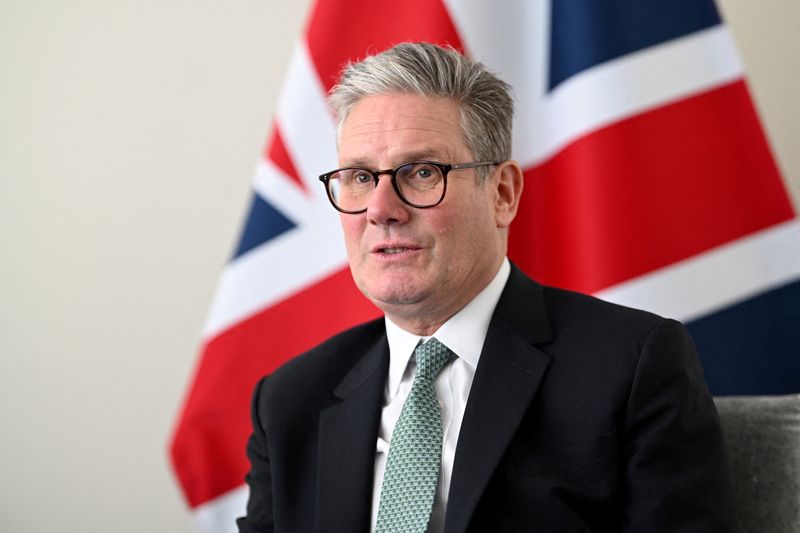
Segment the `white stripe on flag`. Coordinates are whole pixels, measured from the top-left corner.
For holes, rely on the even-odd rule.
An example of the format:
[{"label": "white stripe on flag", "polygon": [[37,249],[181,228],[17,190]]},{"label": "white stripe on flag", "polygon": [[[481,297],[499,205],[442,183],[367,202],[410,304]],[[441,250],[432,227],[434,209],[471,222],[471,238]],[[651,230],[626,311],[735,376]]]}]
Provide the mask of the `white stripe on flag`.
[{"label": "white stripe on flag", "polygon": [[215,498],[199,506],[192,510],[194,529],[197,533],[236,533],[238,529],[235,522],[237,518],[245,515],[249,492],[246,485],[242,485]]},{"label": "white stripe on flag", "polygon": [[313,65],[305,40],[301,40],[295,48],[288,73],[277,104],[276,120],[280,125],[287,151],[291,154],[295,167],[308,188],[317,196],[325,191],[317,178],[319,174],[336,168],[338,159],[336,151],[335,125],[333,116],[328,108],[325,98],[325,90]]},{"label": "white stripe on flag", "polygon": [[567,80],[557,87],[548,101],[546,124],[538,124],[534,121],[527,122],[532,131],[525,136],[536,150],[522,164],[534,164],[550,157],[567,144],[588,133],[621,120],[680,99],[736,81],[742,76],[742,68],[730,32],[723,26],[717,26],[612,60],[585,71]]},{"label": "white stripe on flag", "polygon": [[[334,209],[329,205],[308,209],[317,215],[304,224],[286,232],[255,248],[228,264],[221,275],[204,331],[204,337],[208,339],[233,326],[248,317],[304,289],[347,265],[341,229]],[[306,250],[307,256],[298,255],[298,250]]]},{"label": "white stripe on flag", "polygon": [[[282,171],[269,160],[262,160],[257,164],[252,185],[254,192],[277,209],[285,216],[296,224],[307,219],[311,210],[311,198],[292,180],[286,177]],[[322,189],[321,185],[317,186]]]},{"label": "white stripe on flag", "polygon": [[[251,250],[227,265],[220,278],[204,330],[204,337],[208,339],[254,314],[302,290],[345,266],[346,258],[341,231],[336,212],[330,205],[316,175],[335,167],[337,159],[335,145],[335,124],[325,102],[324,92],[310,58],[305,41],[301,40],[296,47],[277,107],[276,118],[286,149],[309,192],[303,192],[270,161],[260,161],[253,182],[254,191],[295,223],[296,227]],[[305,257],[298,256],[299,249],[308,252]]]},{"label": "white stripe on flag", "polygon": [[800,223],[792,220],[720,246],[707,252],[670,266],[663,268],[596,293],[600,298],[628,306],[647,310],[686,322],[714,312],[800,278]]},{"label": "white stripe on flag", "polygon": [[658,106],[732,82],[742,77],[743,69],[731,35],[724,25],[719,25],[608,61],[579,73],[564,82],[548,96],[547,91],[549,40],[549,2],[533,2],[510,9],[498,9],[494,3],[462,0],[445,0],[466,50],[514,87],[515,102],[514,155],[524,167],[539,164],[576,139],[600,128]]}]

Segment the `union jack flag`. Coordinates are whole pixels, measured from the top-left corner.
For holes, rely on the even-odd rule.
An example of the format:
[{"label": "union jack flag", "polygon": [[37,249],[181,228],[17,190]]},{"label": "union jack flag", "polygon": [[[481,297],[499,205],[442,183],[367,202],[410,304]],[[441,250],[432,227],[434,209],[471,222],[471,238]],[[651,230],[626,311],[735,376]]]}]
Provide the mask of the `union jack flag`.
[{"label": "union jack flag", "polygon": [[514,156],[524,168],[526,181],[521,208],[510,234],[510,259],[541,283],[574,289],[685,321],[695,337],[713,394],[774,394],[800,391],[800,226],[754,109],[732,39],[711,0],[562,0],[479,2],[469,0],[317,0],[296,48],[278,103],[272,131],[253,180],[253,198],[238,248],[221,276],[204,333],[202,353],[170,446],[174,468],[201,531],[235,531],[234,517],[243,514],[247,493],[242,481],[249,466],[243,450],[250,431],[249,398],[256,380],[288,359],[345,328],[380,314],[359,294],[350,278],[338,220],[316,176],[337,166],[334,119],[324,100],[344,63],[404,41],[426,41],[454,46],[481,61],[513,87],[516,100]]}]

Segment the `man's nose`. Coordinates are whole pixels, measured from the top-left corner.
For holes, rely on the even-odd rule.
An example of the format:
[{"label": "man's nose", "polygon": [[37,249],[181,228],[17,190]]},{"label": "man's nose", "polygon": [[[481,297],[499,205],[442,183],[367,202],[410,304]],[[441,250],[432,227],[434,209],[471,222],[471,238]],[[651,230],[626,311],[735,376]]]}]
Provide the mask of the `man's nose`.
[{"label": "man's nose", "polygon": [[387,174],[381,174],[378,178],[377,184],[369,199],[367,210],[367,219],[370,224],[377,225],[383,225],[397,223],[403,223],[408,220],[410,207],[402,201],[395,190],[391,181],[391,177]]}]

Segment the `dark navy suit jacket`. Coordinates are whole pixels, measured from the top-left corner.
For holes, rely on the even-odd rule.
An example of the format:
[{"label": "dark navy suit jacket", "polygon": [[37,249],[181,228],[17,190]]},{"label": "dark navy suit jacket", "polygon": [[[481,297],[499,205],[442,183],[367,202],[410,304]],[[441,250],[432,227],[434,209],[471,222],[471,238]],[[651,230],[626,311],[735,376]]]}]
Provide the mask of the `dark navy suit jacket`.
[{"label": "dark navy suit jacket", "polygon": [[[445,533],[508,531],[563,532],[719,532],[735,530],[727,461],[717,414],[691,339],[681,323],[570,292],[538,285],[514,267],[492,318],[463,419],[455,458],[445,521]],[[344,332],[284,365],[256,386],[252,408],[254,430],[246,449],[252,466],[247,478],[250,490],[247,516],[237,521],[241,532],[368,532],[375,451],[389,357],[383,319]]]}]

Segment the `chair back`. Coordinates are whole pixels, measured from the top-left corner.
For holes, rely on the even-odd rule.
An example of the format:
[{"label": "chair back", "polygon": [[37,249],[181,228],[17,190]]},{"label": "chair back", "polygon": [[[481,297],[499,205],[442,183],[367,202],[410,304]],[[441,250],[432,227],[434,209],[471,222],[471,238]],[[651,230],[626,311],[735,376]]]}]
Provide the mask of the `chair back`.
[{"label": "chair back", "polygon": [[730,458],[737,506],[737,520],[741,533],[777,533],[800,532],[800,394],[783,396],[759,396],[719,397],[715,398]]}]

